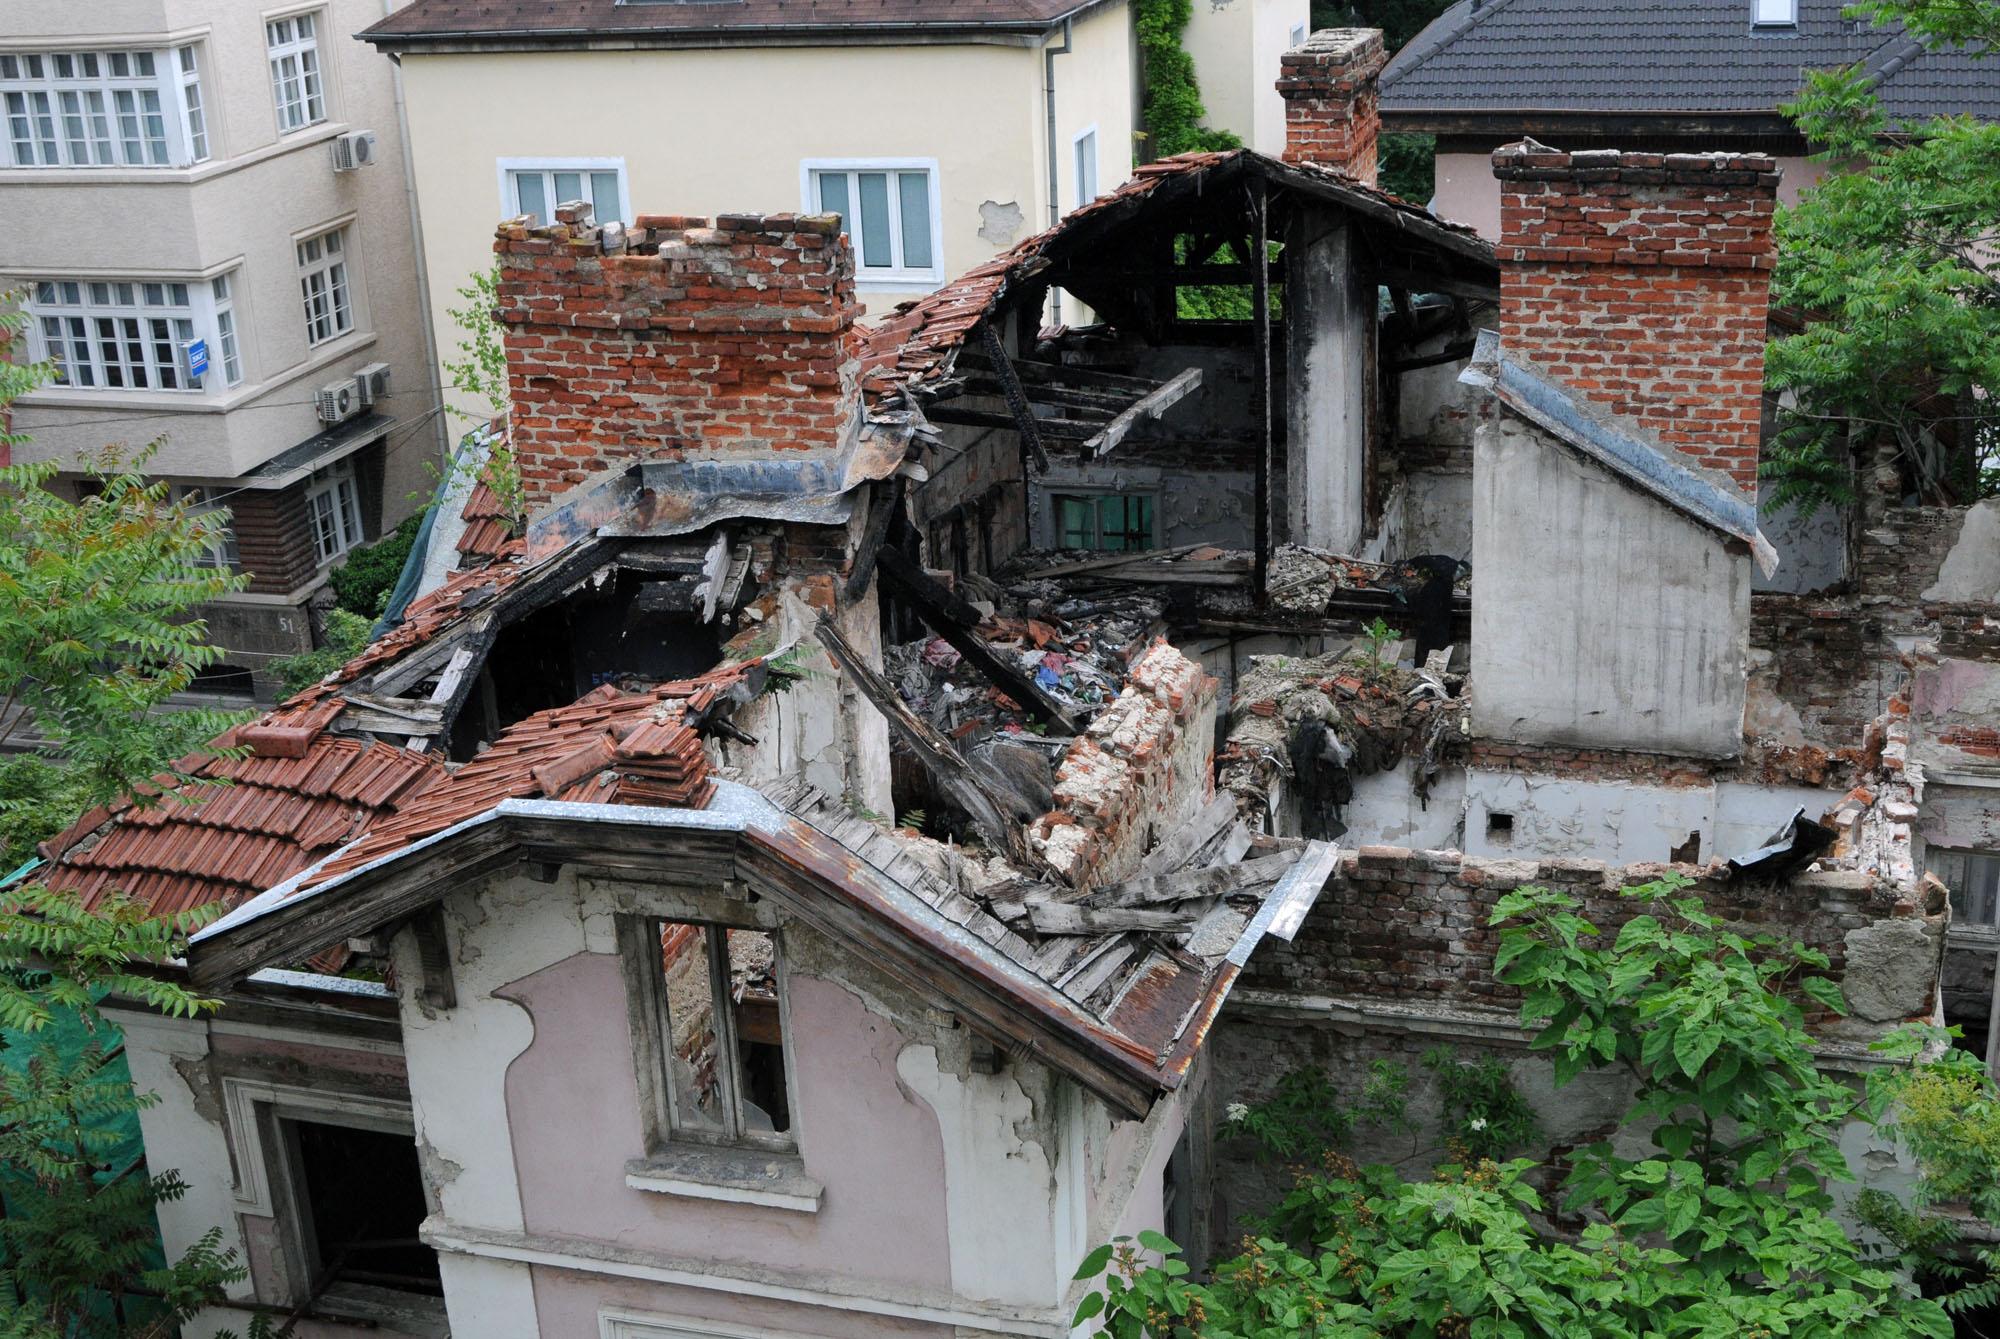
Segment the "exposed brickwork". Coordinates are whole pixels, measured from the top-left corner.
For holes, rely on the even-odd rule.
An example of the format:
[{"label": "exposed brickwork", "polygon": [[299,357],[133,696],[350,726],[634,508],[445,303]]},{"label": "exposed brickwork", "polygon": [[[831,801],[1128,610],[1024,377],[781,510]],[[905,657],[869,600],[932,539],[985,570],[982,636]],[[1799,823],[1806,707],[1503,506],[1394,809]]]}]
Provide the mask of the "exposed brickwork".
[{"label": "exposed brickwork", "polygon": [[1966,508],[1867,504],[1855,535],[1855,576],[1860,600],[1878,618],[1897,631],[1923,631],[1929,620],[1923,608],[1922,593],[1937,583],[1944,562],[1961,535]]},{"label": "exposed brickwork", "polygon": [[1774,257],[1772,222],[1778,176],[1773,159],[1753,154],[1668,155],[1604,150],[1562,154],[1529,141],[1496,150],[1492,162],[1501,187],[1502,333],[1509,354],[1633,422],[1689,463],[1724,475],[1746,494],[1755,494],[1769,279]]},{"label": "exposed brickwork", "polygon": [[1962,603],[1957,604],[1935,604],[1926,606],[1926,612],[1937,622],[1939,651],[1946,657],[2000,664],[2000,605]]},{"label": "exposed brickwork", "polygon": [[1288,162],[1313,162],[1336,168],[1372,186],[1377,182],[1377,156],[1380,125],[1378,78],[1386,60],[1381,30],[1342,28],[1315,31],[1302,46],[1283,54],[1277,89],[1285,103],[1286,133],[1283,157]]},{"label": "exposed brickwork", "polygon": [[1513,772],[1540,777],[1556,776],[1598,781],[1626,781],[1664,787],[1697,787],[1711,784],[1723,769],[1715,760],[1636,752],[1517,744],[1475,739],[1470,746],[1468,766],[1485,771]]},{"label": "exposed brickwork", "polygon": [[1054,808],[1028,828],[1031,846],[1074,886],[1085,887],[1130,876],[1146,849],[1191,815],[1210,793],[1217,681],[1162,638],[1132,661],[1121,695],[1102,711],[1065,753],[1057,769]]},{"label": "exposed brickwork", "polygon": [[579,207],[565,206],[552,227],[532,228],[520,218],[499,227],[495,247],[499,265],[498,316],[504,324],[512,409],[512,439],[531,508],[606,467],[628,461],[835,451],[841,445],[856,410],[859,363],[853,261],[834,216],[723,215],[714,220],[644,215],[624,234],[591,226]]},{"label": "exposed brickwork", "polygon": [[[1488,924],[1502,893],[1528,883],[1562,890],[1577,896],[1608,943],[1640,907],[1619,890],[1653,879],[1674,866],[1611,867],[1588,860],[1498,861],[1372,845],[1346,857],[1290,945],[1267,940],[1252,959],[1243,985],[1313,995],[1356,996],[1457,1005],[1513,1006],[1519,993],[1494,979],[1492,964],[1499,933]],[[1726,887],[1706,870],[1676,867],[1701,879],[1694,889],[1714,912],[1743,925],[1828,952],[1837,977],[1844,966],[1844,934],[1890,916],[1917,914],[1913,904],[1900,904],[1893,885],[1865,872],[1837,871],[1802,874],[1784,885]]]}]

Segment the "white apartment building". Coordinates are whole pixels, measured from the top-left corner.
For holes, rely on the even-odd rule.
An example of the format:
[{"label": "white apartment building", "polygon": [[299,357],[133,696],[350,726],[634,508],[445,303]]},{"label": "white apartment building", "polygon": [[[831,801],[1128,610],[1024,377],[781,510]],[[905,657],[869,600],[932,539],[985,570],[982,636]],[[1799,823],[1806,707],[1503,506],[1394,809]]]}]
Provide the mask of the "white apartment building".
[{"label": "white apartment building", "polygon": [[69,478],[110,445],[129,455],[156,443],[147,469],[232,514],[234,535],[214,556],[249,575],[248,589],[209,610],[212,637],[230,653],[216,685],[241,688],[272,659],[312,647],[306,603],[343,555],[407,514],[445,440],[419,278],[421,266],[395,65],[352,34],[384,18],[401,0],[100,0],[11,0],[0,13],[0,283],[28,311],[27,356],[55,364],[56,381],[17,402],[14,427],[33,439],[16,458],[58,460]]}]

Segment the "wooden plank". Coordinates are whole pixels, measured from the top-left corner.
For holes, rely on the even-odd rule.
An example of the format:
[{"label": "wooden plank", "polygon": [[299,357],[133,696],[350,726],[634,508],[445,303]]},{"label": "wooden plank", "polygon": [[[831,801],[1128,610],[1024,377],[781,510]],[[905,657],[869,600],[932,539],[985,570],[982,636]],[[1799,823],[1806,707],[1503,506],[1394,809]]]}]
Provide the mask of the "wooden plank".
[{"label": "wooden plank", "polygon": [[962,627],[970,628],[978,626],[985,617],[978,608],[926,572],[899,549],[884,549],[878,560],[886,576],[900,589],[919,584],[942,615]]},{"label": "wooden plank", "polygon": [[980,324],[982,347],[993,367],[994,374],[1000,383],[1006,404],[1021,436],[1024,466],[1031,460],[1037,472],[1046,473],[1050,464],[1032,407],[1023,392],[1021,382],[993,321],[987,320]]},{"label": "wooden plank", "polygon": [[[964,408],[945,403],[925,406],[925,415],[931,422],[951,425],[983,427],[1018,431],[1018,422],[1008,414]],[[1035,421],[1042,435],[1070,440],[1083,440],[1095,434],[1103,425],[1098,421],[1057,418],[1040,418]]]},{"label": "wooden plank", "polygon": [[1102,457],[1116,447],[1141,419],[1156,421],[1172,406],[1199,388],[1202,381],[1201,368],[1186,369],[1135,403],[1107,424],[1102,431],[1085,442],[1079,451],[1086,460]]},{"label": "wooden plank", "polygon": [[1183,869],[1151,877],[1134,879],[1097,889],[1070,905],[1091,909],[1150,907],[1168,903],[1215,898],[1246,887],[1276,882],[1299,859],[1297,852],[1282,852],[1254,860],[1194,869]]},{"label": "wooden plank", "polygon": [[1083,934],[1134,931],[1168,933],[1187,930],[1198,917],[1191,911],[1117,907],[1097,909],[1069,903],[1045,903],[1029,906],[1029,919],[1035,930],[1043,934]]},{"label": "wooden plank", "polygon": [[885,547],[880,560],[882,573],[896,589],[898,595],[919,617],[994,685],[1000,688],[1034,717],[1068,735],[1081,733],[1081,725],[1073,715],[1035,682],[1034,676],[992,648],[956,616],[951,604],[963,602],[899,552]]},{"label": "wooden plank", "polygon": [[[1268,601],[1270,556],[1275,537],[1272,514],[1274,473],[1276,469],[1272,383],[1272,340],[1270,327],[1268,268],[1259,268],[1253,288],[1254,343],[1257,373],[1253,391],[1259,438],[1254,494],[1254,568],[1253,597],[1260,606]],[[1269,255],[1267,186],[1261,176],[1250,189],[1257,255]]]},{"label": "wooden plank", "polygon": [[[1133,404],[1140,396],[1129,391],[1085,390],[1048,383],[1022,382],[1023,390],[1029,400],[1035,403],[1056,405],[1113,416]],[[998,396],[1004,393],[1000,382],[993,377],[976,376],[963,379],[964,394]]]},{"label": "wooden plank", "polygon": [[1102,558],[1074,561],[1037,569],[1027,574],[1034,579],[1053,578],[1120,567],[1131,563],[1157,560],[1191,552],[1203,546],[1199,544],[1189,544],[1166,549],[1132,551],[1108,555]]},{"label": "wooden plank", "polygon": [[[1134,394],[1143,394],[1160,384],[1154,379],[1069,364],[1049,363],[1023,358],[1012,359],[1013,370],[1024,381],[1042,381],[1128,391]],[[961,356],[957,366],[990,371],[991,367],[985,360]]]},{"label": "wooden plank", "polygon": [[[996,778],[986,774],[955,750],[945,737],[908,709],[893,687],[859,657],[828,617],[815,627],[815,636],[857,690],[872,703],[948,796],[959,805],[993,846],[1012,861],[1029,866],[1033,864],[1024,832],[995,793],[1010,794]],[[1032,809],[1023,797],[1012,796],[1020,810]]]},{"label": "wooden plank", "polygon": [[878,555],[887,537],[892,518],[902,509],[906,482],[899,474],[887,488],[877,485],[872,491],[869,518],[845,588],[845,598],[851,602],[857,600],[866,590],[873,575]]},{"label": "wooden plank", "polygon": [[1142,859],[1135,875],[1139,878],[1148,878],[1178,869],[1236,818],[1236,798],[1231,792],[1219,790],[1189,822],[1171,832]]}]

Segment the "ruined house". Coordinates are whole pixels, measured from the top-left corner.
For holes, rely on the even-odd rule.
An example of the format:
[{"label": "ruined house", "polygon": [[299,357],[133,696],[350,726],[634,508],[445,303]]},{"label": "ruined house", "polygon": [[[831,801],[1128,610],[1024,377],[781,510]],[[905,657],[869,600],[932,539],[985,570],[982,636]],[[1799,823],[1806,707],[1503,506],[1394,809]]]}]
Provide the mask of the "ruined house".
[{"label": "ruined house", "polygon": [[[163,1099],[143,1117],[149,1158],[194,1186],[161,1214],[170,1250],[219,1224],[252,1273],[210,1331],[262,1308],[331,1335],[1068,1335],[1080,1255],[1112,1234],[1158,1228],[1203,1254],[1259,1190],[1215,1137],[1221,1108],[1312,1062],[1337,1079],[1440,1040],[1508,1056],[1555,1138],[1594,1134],[1617,1094],[1553,1099],[1491,965],[1493,900],[1526,881],[1564,885],[1615,924],[1621,888],[1677,867],[1731,917],[1826,949],[1856,1008],[1824,1028],[1829,1054],[1858,1065],[1882,1029],[1937,1012],[1947,889],[1926,875],[1945,747],[1977,774],[1992,611],[1934,594],[1895,613],[1907,646],[1860,629],[1884,604],[1760,606],[1748,573],[1777,558],[1752,506],[1773,167],[1758,156],[1566,154],[1525,143],[1495,155],[1510,227],[1498,248],[1372,187],[1378,34],[1319,32],[1285,58],[1288,154],[1212,153],[1163,161],[1009,253],[864,329],[838,218],[759,215],[503,224],[496,239],[513,408],[506,428],[529,508],[518,525],[485,487],[466,503],[452,572],[353,663],[234,735],[201,769],[228,784],[87,815],[46,850],[50,883],[168,909],[223,904],[178,969],[226,1001],[215,1018],[170,1021],[119,1008],[135,1076]],[[1770,630],[1787,611],[1822,634],[1852,628],[1854,675],[1822,666],[1806,634]],[[1091,319],[1045,325],[1058,288]],[[1949,589],[1971,561],[1939,541]]]}]

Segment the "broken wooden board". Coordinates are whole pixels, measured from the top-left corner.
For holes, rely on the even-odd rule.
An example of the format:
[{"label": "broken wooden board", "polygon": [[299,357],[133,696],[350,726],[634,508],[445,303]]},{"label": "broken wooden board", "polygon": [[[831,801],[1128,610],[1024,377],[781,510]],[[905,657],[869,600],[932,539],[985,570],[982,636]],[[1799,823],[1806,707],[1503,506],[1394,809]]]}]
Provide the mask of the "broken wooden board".
[{"label": "broken wooden board", "polygon": [[1186,369],[1137,401],[1122,412],[1093,437],[1085,441],[1080,448],[1080,456],[1087,461],[1097,459],[1114,449],[1140,420],[1157,421],[1173,405],[1199,388],[1202,380],[1201,368]]},{"label": "broken wooden board", "polygon": [[1029,920],[1037,933],[1073,935],[1130,931],[1175,932],[1188,930],[1198,919],[1203,907],[1193,910],[1113,907],[1100,909],[1069,903],[1050,902],[1029,906]]},{"label": "broken wooden board", "polygon": [[[1258,859],[1204,868],[1182,869],[1163,874],[1103,886],[1067,905],[1091,909],[1136,908],[1222,896],[1277,882],[1300,858],[1298,852],[1281,852]],[[1030,902],[1030,912],[1037,909]]]},{"label": "broken wooden board", "polygon": [[[953,748],[949,740],[915,714],[903,702],[895,689],[858,655],[829,618],[822,618],[813,633],[855,688],[881,712],[893,732],[900,737],[941,788],[960,806],[995,849],[1025,868],[1035,868],[1023,828],[999,798],[1007,792],[997,778],[985,774]],[[1030,808],[1017,795],[1013,798],[1021,809]]]},{"label": "broken wooden board", "polygon": [[1000,384],[1005,402],[1021,436],[1024,464],[1031,456],[1036,472],[1045,474],[1051,465],[1031,406],[1023,391],[1021,383],[993,320],[981,322],[980,330],[983,350],[993,366],[994,375]]},{"label": "broken wooden board", "polygon": [[1235,819],[1237,808],[1236,796],[1226,791],[1219,791],[1190,821],[1170,833],[1142,858],[1135,876],[1142,879],[1174,871],[1184,867],[1196,853]]}]

